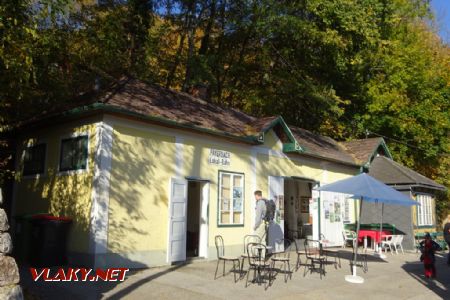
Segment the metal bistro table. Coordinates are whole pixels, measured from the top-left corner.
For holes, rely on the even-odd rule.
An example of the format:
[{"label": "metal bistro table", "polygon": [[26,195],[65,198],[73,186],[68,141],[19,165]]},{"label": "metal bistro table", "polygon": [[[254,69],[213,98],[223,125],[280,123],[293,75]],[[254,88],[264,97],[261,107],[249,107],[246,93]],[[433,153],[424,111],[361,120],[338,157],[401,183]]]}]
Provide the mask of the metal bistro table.
[{"label": "metal bistro table", "polygon": [[[272,248],[272,246],[259,245],[254,248],[258,250],[258,257],[257,274],[258,272],[257,281],[258,285],[261,285],[261,269],[262,265],[261,263],[262,261],[264,266],[265,264],[265,258],[266,257],[262,258],[262,250],[271,250]],[[266,252],[265,254],[267,254]]]}]

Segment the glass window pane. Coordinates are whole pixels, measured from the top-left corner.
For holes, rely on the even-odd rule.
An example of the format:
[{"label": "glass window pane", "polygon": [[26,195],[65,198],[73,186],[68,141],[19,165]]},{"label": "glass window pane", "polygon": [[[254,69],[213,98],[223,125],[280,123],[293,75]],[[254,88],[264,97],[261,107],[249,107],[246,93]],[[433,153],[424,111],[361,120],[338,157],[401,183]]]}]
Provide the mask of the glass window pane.
[{"label": "glass window pane", "polygon": [[428,208],[428,218],[427,223],[428,221],[428,225],[432,225],[432,201],[431,197],[427,196]]},{"label": "glass window pane", "polygon": [[231,192],[230,188],[224,187],[222,185],[221,190],[221,198],[229,198],[227,199],[231,198],[231,193],[229,192]]},{"label": "glass window pane", "polygon": [[233,210],[236,211],[242,211],[242,207],[243,191],[242,187],[234,187],[233,190]]},{"label": "glass window pane", "polygon": [[240,224],[241,222],[241,214],[243,213],[238,212],[234,212],[233,215],[233,223],[236,224]]},{"label": "glass window pane", "polygon": [[234,176],[233,185],[235,187],[241,187],[242,185],[242,176],[238,175],[236,175]]},{"label": "glass window pane", "polygon": [[40,144],[24,149],[24,159],[23,174],[28,175],[39,174],[44,173],[45,164],[45,160],[46,144]]},{"label": "glass window pane", "polygon": [[222,202],[221,209],[223,211],[229,211],[230,209],[230,199],[228,198],[222,198]]},{"label": "glass window pane", "polygon": [[229,212],[222,212],[221,215],[221,224],[229,224],[230,215]]},{"label": "glass window pane", "polygon": [[222,187],[228,188],[229,190],[230,186],[230,177],[232,177],[228,174],[222,174]]},{"label": "glass window pane", "polygon": [[62,171],[84,169],[87,167],[88,141],[88,136],[80,136],[75,138],[67,139],[62,140],[61,150],[60,165],[60,170]]},{"label": "glass window pane", "polygon": [[72,168],[72,144],[70,140],[67,140],[62,142],[61,157],[61,167],[60,165],[61,170],[68,170]]}]

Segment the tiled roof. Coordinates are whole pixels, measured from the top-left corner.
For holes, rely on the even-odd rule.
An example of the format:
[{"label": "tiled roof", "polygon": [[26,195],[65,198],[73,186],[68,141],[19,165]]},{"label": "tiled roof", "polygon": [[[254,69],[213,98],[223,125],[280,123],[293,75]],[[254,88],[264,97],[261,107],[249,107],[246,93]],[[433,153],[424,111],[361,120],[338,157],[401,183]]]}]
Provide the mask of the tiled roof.
[{"label": "tiled roof", "polygon": [[387,184],[394,185],[419,185],[430,188],[434,189],[445,190],[445,187],[426,177],[418,173],[413,170],[402,165],[386,157],[382,156],[376,156],[372,162],[369,170],[369,174],[375,178]]},{"label": "tiled roof", "polygon": [[[155,85],[150,84],[134,79],[127,79],[115,91],[102,98],[99,102],[143,114],[155,116],[185,124],[227,133],[239,136],[245,136],[256,135],[269,127],[279,117],[275,116],[260,118],[256,118],[236,110],[219,106],[199,99],[185,93],[178,92]],[[318,135],[304,129],[290,126],[291,131],[299,144],[304,149],[305,153],[348,163],[356,164],[355,159],[337,142],[331,138]]]},{"label": "tiled roof", "polygon": [[345,147],[345,149],[349,152],[361,163],[367,163],[377,148],[383,140],[381,137],[371,138],[354,140],[340,143]]},{"label": "tiled roof", "polygon": [[102,98],[99,102],[112,106],[141,114],[162,118],[176,122],[180,124],[195,126],[207,129],[224,132],[238,136],[248,136],[254,134],[251,124],[258,119],[234,109],[222,107],[202,100],[194,97],[186,93],[178,92],[156,85],[145,83],[136,79],[127,79],[122,81],[115,90]]},{"label": "tiled roof", "polygon": [[307,130],[297,127],[289,126],[290,129],[297,141],[307,154],[311,154],[320,156],[331,159],[349,163],[356,164],[355,160],[345,149],[341,144],[329,137],[321,136],[313,133]]},{"label": "tiled roof", "polygon": [[[156,122],[170,122],[171,126],[187,127],[196,130],[206,130],[210,133],[235,137],[243,139],[247,142],[257,144],[259,140],[260,133],[264,132],[273,125],[282,122],[280,116],[273,116],[261,118],[257,118],[231,108],[224,107],[196,98],[189,94],[176,91],[132,78],[124,78],[104,90],[94,93],[86,94],[82,100],[76,102],[79,106],[69,106],[56,108],[50,112],[45,112],[41,115],[28,122],[28,126],[34,122],[58,116],[65,112],[75,116],[77,112],[89,111],[89,107],[97,109],[111,109],[115,112],[147,117]],[[305,154],[353,165],[358,164],[352,155],[346,152],[342,145],[331,138],[318,135],[306,130],[297,127],[289,126],[290,130]]]},{"label": "tiled roof", "polygon": [[253,129],[256,132],[261,132],[265,129],[273,122],[278,118],[280,117],[276,116],[271,116],[269,117],[259,118],[249,124]]}]

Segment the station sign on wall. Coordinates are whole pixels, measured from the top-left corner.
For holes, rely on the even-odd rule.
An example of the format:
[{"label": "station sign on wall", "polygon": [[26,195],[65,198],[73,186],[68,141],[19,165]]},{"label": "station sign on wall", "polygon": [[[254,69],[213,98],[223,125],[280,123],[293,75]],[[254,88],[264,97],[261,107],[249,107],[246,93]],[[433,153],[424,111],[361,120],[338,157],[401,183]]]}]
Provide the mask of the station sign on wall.
[{"label": "station sign on wall", "polygon": [[227,151],[220,150],[214,149],[210,149],[210,150],[208,158],[208,163],[210,164],[222,166],[230,166],[231,162],[231,153]]}]

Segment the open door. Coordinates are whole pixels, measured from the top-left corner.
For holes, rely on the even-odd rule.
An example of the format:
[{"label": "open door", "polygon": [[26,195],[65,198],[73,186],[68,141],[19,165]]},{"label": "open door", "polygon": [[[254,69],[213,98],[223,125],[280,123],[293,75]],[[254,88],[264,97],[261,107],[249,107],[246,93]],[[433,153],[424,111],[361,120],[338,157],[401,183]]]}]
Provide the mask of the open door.
[{"label": "open door", "polygon": [[[317,189],[320,185],[317,183],[313,186],[312,195],[312,202],[310,202],[309,209],[310,218],[312,222],[312,237],[315,241],[320,239],[320,232],[321,230],[319,226],[319,208],[320,196],[321,192],[317,191]],[[307,236],[304,237],[307,238]]]},{"label": "open door", "polygon": [[348,196],[342,193],[326,192],[322,191],[321,194],[320,220],[321,228],[320,233],[324,235],[327,240],[328,246],[342,246],[343,243],[342,234],[344,218],[345,200]]},{"label": "open door", "polygon": [[280,251],[284,250],[284,244],[279,244],[275,242],[278,240],[284,238],[284,178],[279,176],[269,176],[269,199],[275,200],[276,206],[276,211],[274,220],[270,224],[268,230],[268,245],[272,247],[272,249],[276,251]]},{"label": "open door", "polygon": [[187,181],[183,179],[179,179],[171,178],[171,195],[170,199],[169,222],[169,253],[168,257],[169,263],[186,260],[186,233],[187,231],[186,226],[187,220],[186,216],[187,208]]}]

